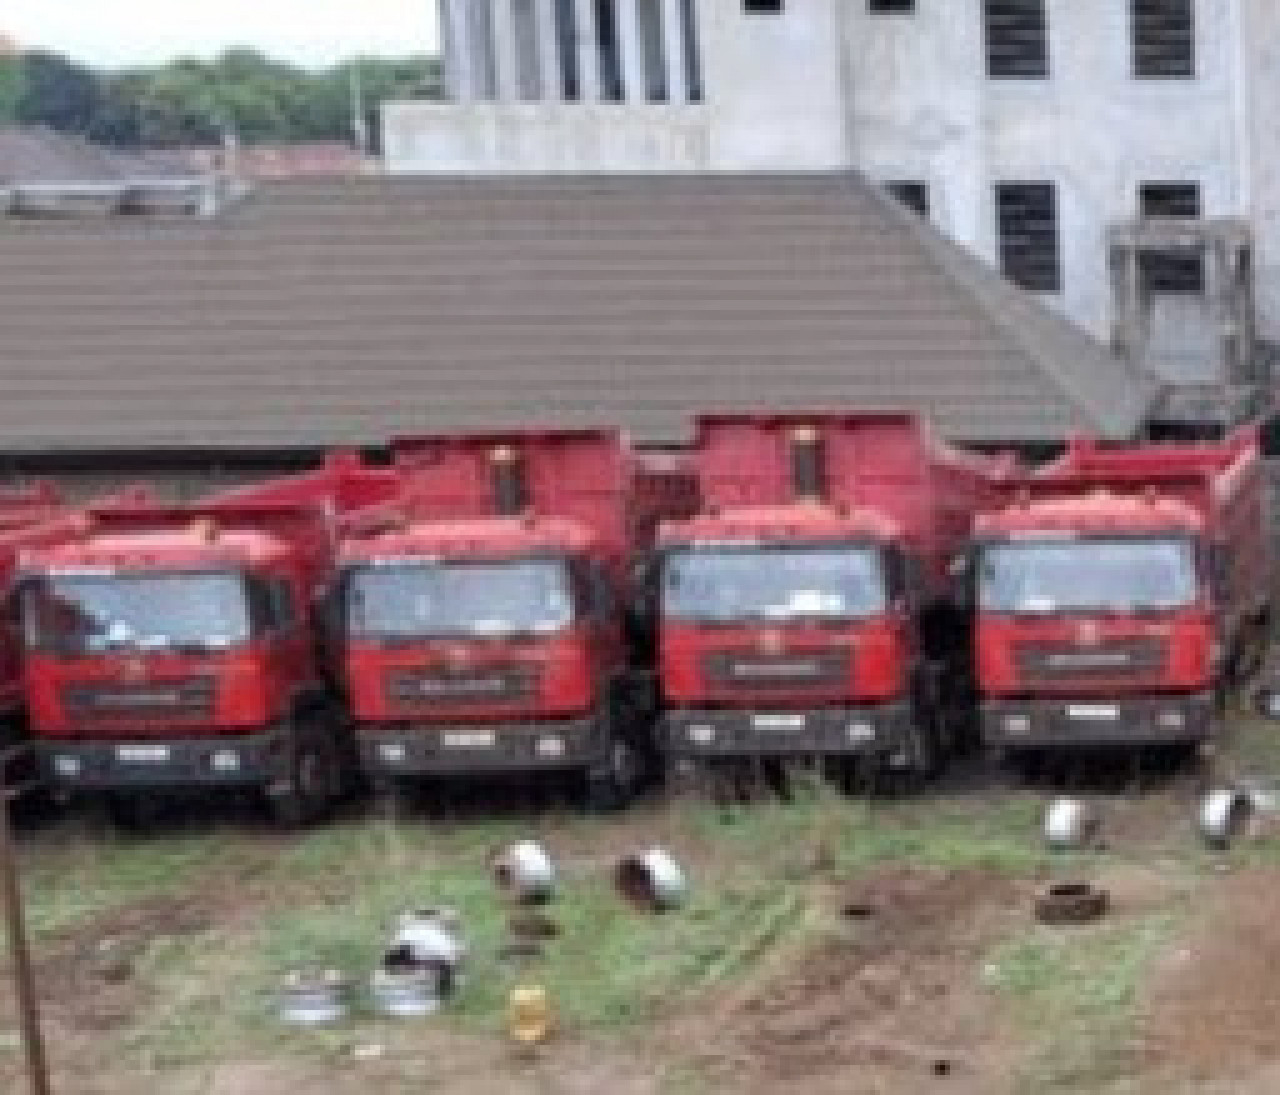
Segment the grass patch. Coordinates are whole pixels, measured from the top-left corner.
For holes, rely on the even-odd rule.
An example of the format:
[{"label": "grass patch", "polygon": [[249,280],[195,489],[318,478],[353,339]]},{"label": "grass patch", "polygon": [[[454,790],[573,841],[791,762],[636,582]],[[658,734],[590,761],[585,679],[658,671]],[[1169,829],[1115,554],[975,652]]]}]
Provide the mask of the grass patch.
[{"label": "grass patch", "polygon": [[1078,1091],[1105,1091],[1125,1082],[1132,1074],[1136,1015],[1142,981],[1153,960],[1173,940],[1183,916],[1181,910],[1101,923],[1087,928],[1062,930],[1038,925],[1027,935],[1007,943],[991,955],[984,969],[985,983],[1016,1003],[1016,1013],[1036,1048],[1022,1078],[1022,1092]]},{"label": "grass patch", "polygon": [[28,928],[35,937],[48,936],[72,930],[86,922],[153,897],[179,891],[199,873],[224,857],[233,841],[225,835],[203,834],[148,840],[114,840],[107,838],[82,840],[24,855],[23,882]]}]

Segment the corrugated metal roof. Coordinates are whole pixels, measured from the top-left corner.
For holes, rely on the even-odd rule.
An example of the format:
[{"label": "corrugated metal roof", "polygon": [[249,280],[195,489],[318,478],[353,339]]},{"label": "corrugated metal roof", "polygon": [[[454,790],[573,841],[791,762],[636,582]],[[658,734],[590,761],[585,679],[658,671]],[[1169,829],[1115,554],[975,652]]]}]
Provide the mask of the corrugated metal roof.
[{"label": "corrugated metal roof", "polygon": [[867,182],[847,175],[476,179],[373,178],[267,184],[217,218],[8,219],[0,228],[0,452],[378,443],[389,435],[528,424],[622,424],[643,441],[681,440],[695,411],[759,407],[904,406],[927,410],[944,433],[961,440],[1039,442],[1079,429],[1117,437],[1134,433],[1154,395],[1154,386],[1085,335],[892,204]]}]

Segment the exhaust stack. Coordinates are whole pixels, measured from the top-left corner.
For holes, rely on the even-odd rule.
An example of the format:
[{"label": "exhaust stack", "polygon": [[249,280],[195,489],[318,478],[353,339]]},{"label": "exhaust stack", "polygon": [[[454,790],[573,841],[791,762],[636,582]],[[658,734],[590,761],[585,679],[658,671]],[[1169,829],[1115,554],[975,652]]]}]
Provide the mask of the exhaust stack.
[{"label": "exhaust stack", "polygon": [[495,505],[497,513],[502,516],[518,516],[528,508],[527,485],[520,455],[510,446],[500,446],[491,453]]},{"label": "exhaust stack", "polygon": [[810,425],[793,428],[790,435],[790,456],[792,492],[796,500],[821,500],[826,495],[825,468],[822,438],[818,430]]}]

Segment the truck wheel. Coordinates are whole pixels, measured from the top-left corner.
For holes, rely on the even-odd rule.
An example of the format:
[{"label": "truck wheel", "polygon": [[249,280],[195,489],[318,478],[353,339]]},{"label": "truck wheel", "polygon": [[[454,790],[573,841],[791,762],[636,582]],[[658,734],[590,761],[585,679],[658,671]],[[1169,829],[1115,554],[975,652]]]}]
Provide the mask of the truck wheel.
[{"label": "truck wheel", "polygon": [[589,769],[586,776],[587,807],[594,812],[613,812],[624,808],[634,795],[640,773],[640,758],[636,751],[627,740],[619,736],[612,736],[609,741],[606,759],[599,765]]},{"label": "truck wheel", "polygon": [[292,754],[287,779],[269,793],[270,806],[275,823],[284,828],[300,828],[321,820],[334,805],[341,780],[336,752],[331,743],[318,734],[305,736],[297,742]]}]

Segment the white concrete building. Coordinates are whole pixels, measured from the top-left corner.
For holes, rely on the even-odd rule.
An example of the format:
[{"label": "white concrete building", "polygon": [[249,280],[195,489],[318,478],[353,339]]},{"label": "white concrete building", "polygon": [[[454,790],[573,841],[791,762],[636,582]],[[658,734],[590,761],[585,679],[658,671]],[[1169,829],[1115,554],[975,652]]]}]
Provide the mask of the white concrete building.
[{"label": "white concrete building", "polygon": [[[439,0],[450,102],[399,102],[386,107],[384,149],[389,170],[442,172],[723,171],[859,169],[885,183],[943,230],[1100,336],[1112,337],[1117,319],[1108,238],[1112,228],[1137,217],[1237,218],[1252,229],[1253,247],[1238,262],[1255,262],[1262,334],[1280,342],[1280,135],[1273,129],[1271,104],[1280,100],[1280,3],[1275,0]],[[1220,317],[1203,299],[1242,271],[1221,271],[1215,259],[1189,253],[1142,264],[1158,366],[1175,380],[1204,380],[1196,363],[1222,333]]]}]

